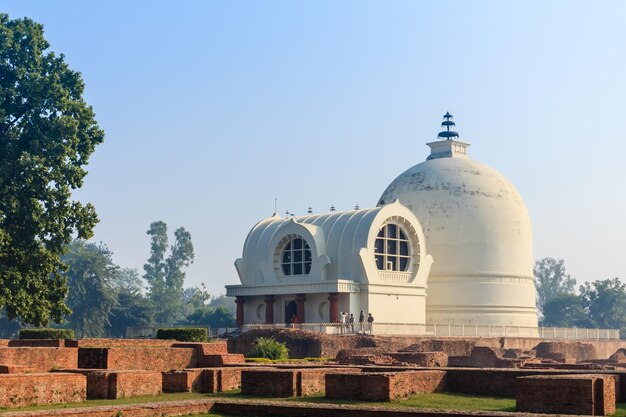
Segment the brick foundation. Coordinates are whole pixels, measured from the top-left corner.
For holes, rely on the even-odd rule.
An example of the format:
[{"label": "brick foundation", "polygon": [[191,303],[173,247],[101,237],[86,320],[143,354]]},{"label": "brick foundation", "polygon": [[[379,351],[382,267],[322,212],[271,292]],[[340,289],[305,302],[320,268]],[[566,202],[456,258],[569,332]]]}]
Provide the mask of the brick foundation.
[{"label": "brick foundation", "polygon": [[76,368],[78,364],[77,349],[67,348],[41,347],[8,347],[6,348],[0,348],[0,364],[9,365],[19,365],[28,367],[37,372],[48,372],[54,369],[65,369]]},{"label": "brick foundation", "polygon": [[241,376],[242,368],[230,367],[226,368],[199,368],[176,371],[163,372],[163,392],[189,392],[212,393],[238,389],[241,385]]},{"label": "brick foundation", "polygon": [[17,339],[15,340],[10,340],[8,344],[9,347],[76,347],[72,345],[74,345],[76,341],[74,340],[68,339],[66,344],[66,339]]},{"label": "brick foundation", "polygon": [[87,399],[112,399],[125,398],[139,396],[153,396],[158,395],[162,392],[163,380],[162,372],[137,370],[115,371],[99,370],[73,369],[68,372],[84,375],[87,379]]},{"label": "brick foundation", "polygon": [[0,375],[0,407],[9,407],[26,406],[36,404],[49,404],[78,402],[86,400],[86,377],[82,375],[71,373],[35,373],[33,374],[4,374]]},{"label": "brick foundation", "polygon": [[178,370],[173,371],[163,372],[162,377],[162,388],[163,392],[173,393],[176,392],[205,392],[204,376],[203,374],[205,369],[198,368],[194,369]]},{"label": "brick foundation", "polygon": [[177,342],[172,344],[171,347],[180,348],[194,348],[198,349],[198,353],[202,355],[215,355],[228,354],[227,345],[227,341],[221,341],[207,342],[209,343],[183,342]]},{"label": "brick foundation", "polygon": [[37,370],[31,367],[22,365],[0,365],[0,374],[11,374],[30,373],[37,372]]},{"label": "brick foundation", "polygon": [[198,358],[198,367],[215,367],[227,365],[241,364],[245,363],[245,359],[244,355],[240,354],[211,354],[207,355],[200,355]]},{"label": "brick foundation", "polygon": [[444,367],[448,365],[448,355],[443,352],[395,352],[388,355],[396,362],[419,366],[422,367]]},{"label": "brick foundation", "polygon": [[280,398],[304,396],[311,395],[325,390],[325,374],[331,370],[325,369],[276,369],[272,370],[266,369],[258,369],[254,370],[243,370],[241,373],[241,390],[242,394]]},{"label": "brick foundation", "polygon": [[567,375],[547,376],[534,376],[518,378],[518,389],[516,398],[517,410],[523,412],[576,414],[597,415],[609,415],[615,413],[616,409],[615,388],[615,380],[614,376],[590,375]]},{"label": "brick foundation", "polygon": [[416,393],[429,393],[446,391],[446,371],[423,370],[425,371],[409,371],[393,373],[328,373],[325,378],[326,390],[326,397],[330,399],[376,401],[391,401],[404,398]]},{"label": "brick foundation", "polygon": [[88,369],[129,370],[142,370],[165,371],[176,369],[183,369],[192,368],[197,366],[197,353],[196,349],[184,348],[139,348],[78,348],[78,367]]}]

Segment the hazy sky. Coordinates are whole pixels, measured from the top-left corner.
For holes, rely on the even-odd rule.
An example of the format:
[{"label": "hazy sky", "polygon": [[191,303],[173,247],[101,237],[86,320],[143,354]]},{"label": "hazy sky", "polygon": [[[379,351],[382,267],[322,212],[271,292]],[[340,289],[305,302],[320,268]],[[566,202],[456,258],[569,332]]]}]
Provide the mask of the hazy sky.
[{"label": "hazy sky", "polygon": [[233,263],[240,255],[247,232],[257,221],[272,214],[277,196],[279,212],[327,211],[332,203],[340,210],[374,206],[383,190],[399,173],[424,160],[428,153],[425,143],[436,138],[443,113],[452,112],[462,139],[471,143],[470,156],[499,170],[517,187],[527,203],[534,226],[534,257],[564,258],[568,271],[580,281],[619,277],[626,281],[626,183],[624,175],[626,88],[626,2],[522,1],[518,2],[282,1],[0,1],[0,10],[14,18],[26,16],[44,24],[46,39],[86,81],[86,97],[107,137],[91,158],[85,184],[76,197],[94,203],[101,218],[94,237],[110,246],[119,265],[140,268],[149,255],[148,225],[155,220],[164,220],[172,232],[182,225],[191,232],[197,259],[187,273],[187,287],[204,281],[214,294],[223,293],[225,284],[239,283]]}]

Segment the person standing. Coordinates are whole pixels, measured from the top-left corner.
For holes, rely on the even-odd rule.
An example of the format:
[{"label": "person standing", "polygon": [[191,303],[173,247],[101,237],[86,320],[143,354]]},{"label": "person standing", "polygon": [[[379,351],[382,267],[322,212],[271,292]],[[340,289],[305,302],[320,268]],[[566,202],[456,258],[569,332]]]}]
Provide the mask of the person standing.
[{"label": "person standing", "polygon": [[373,334],[373,326],[374,318],[371,313],[369,313],[367,319],[370,336],[371,335]]},{"label": "person standing", "polygon": [[346,324],[347,313],[342,311],[340,314],[340,334],[345,334]]},{"label": "person standing", "polygon": [[364,329],[365,315],[363,310],[362,309],[359,316],[360,332],[362,334],[364,333]]},{"label": "person standing", "polygon": [[350,328],[350,332],[353,333],[354,333],[354,326],[355,320],[354,315],[355,314],[351,313],[349,318],[348,320]]}]

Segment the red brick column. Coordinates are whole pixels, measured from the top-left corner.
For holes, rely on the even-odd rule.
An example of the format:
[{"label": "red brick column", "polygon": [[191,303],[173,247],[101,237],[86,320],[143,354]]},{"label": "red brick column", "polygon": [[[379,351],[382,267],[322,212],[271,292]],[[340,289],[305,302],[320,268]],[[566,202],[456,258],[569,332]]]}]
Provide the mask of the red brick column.
[{"label": "red brick column", "polygon": [[305,321],[305,303],[306,299],[305,294],[297,294],[295,300],[297,304],[297,322],[300,323],[304,323]]},{"label": "red brick column", "polygon": [[329,315],[329,319],[330,323],[337,323],[339,320],[339,307],[338,303],[339,299],[339,294],[337,293],[329,293],[329,295],[328,299],[330,302]]},{"label": "red brick column", "polygon": [[245,297],[241,296],[237,296],[235,301],[237,306],[236,313],[236,326],[240,328],[243,326],[244,322],[244,309]]},{"label": "red brick column", "polygon": [[264,300],[265,304],[265,320],[266,324],[274,324],[274,317],[273,310],[274,302],[275,300],[273,295],[266,295]]}]

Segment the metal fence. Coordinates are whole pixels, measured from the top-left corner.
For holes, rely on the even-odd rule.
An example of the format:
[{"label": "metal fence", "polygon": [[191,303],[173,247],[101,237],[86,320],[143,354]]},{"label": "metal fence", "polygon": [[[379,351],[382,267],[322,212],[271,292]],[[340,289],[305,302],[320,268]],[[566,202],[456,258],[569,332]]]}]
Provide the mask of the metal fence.
[{"label": "metal fence", "polygon": [[571,339],[590,340],[594,339],[615,340],[620,338],[620,333],[618,329],[559,328],[555,327],[538,327],[482,325],[423,324],[388,323],[375,322],[371,327],[368,323],[361,324],[357,323],[344,325],[337,323],[310,323],[288,324],[249,324],[243,326],[242,331],[256,329],[293,328],[329,334],[341,334],[345,335],[356,334],[402,335],[410,335],[456,337],[517,337],[551,339]]}]

